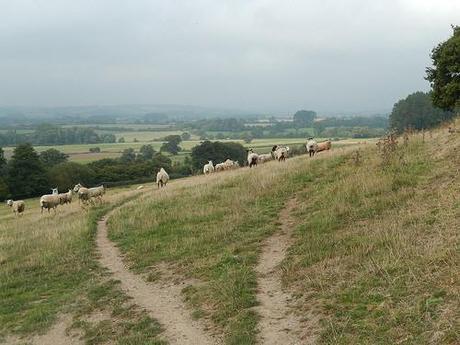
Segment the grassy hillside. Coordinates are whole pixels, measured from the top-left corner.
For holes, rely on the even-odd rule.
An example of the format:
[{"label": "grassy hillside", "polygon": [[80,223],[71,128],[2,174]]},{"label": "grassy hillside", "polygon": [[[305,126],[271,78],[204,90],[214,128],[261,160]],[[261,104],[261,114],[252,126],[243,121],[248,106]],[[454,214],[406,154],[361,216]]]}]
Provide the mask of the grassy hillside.
[{"label": "grassy hillside", "polygon": [[257,316],[254,311],[256,283],[254,269],[260,250],[260,242],[276,230],[278,213],[285,201],[297,194],[300,204],[296,213],[295,243],[283,265],[285,286],[297,296],[299,310],[306,318],[313,313],[321,316],[320,342],[328,344],[406,343],[410,344],[457,343],[460,329],[453,321],[459,309],[458,290],[458,218],[460,214],[458,169],[460,140],[458,135],[447,137],[446,131],[439,131],[425,136],[411,136],[407,146],[401,143],[396,151],[388,156],[384,165],[376,147],[362,147],[359,160],[351,149],[326,154],[311,160],[303,156],[289,160],[286,164],[270,163],[252,170],[247,169],[194,180],[165,190],[156,197],[144,197],[134,205],[122,209],[110,221],[112,238],[126,254],[133,270],[146,273],[156,280],[159,274],[152,265],[162,262],[178,273],[199,279],[202,283],[185,291],[196,317],[204,318],[226,337],[229,344],[252,344],[255,340]]},{"label": "grassy hillside", "polygon": [[[122,342],[146,343],[161,344],[156,337],[161,331],[160,326],[143,312],[130,304],[126,296],[122,294],[116,282],[109,279],[97,264],[94,249],[94,238],[97,219],[110,208],[134,196],[136,192],[131,189],[116,189],[109,192],[104,205],[88,212],[81,209],[77,202],[59,208],[56,215],[40,214],[38,199],[26,199],[26,214],[16,219],[9,208],[3,205],[0,209],[0,343],[8,336],[24,337],[28,339],[31,334],[46,332],[51,325],[55,323],[60,313],[71,313],[74,317],[74,327],[81,329],[86,341],[91,344],[96,344],[117,339]],[[96,311],[102,309],[115,317],[112,323],[102,322],[93,324],[86,321],[86,317]]]},{"label": "grassy hillside", "polygon": [[[256,340],[258,316],[255,310],[257,283],[254,270],[260,254],[262,241],[279,229],[278,217],[287,200],[297,197],[297,207],[292,215],[294,222],[294,241],[283,264],[283,286],[296,297],[297,310],[306,323],[313,316],[321,318],[320,326],[314,329],[321,344],[455,344],[459,342],[459,263],[460,193],[459,166],[460,134],[449,134],[443,129],[424,135],[411,136],[406,146],[401,141],[396,151],[383,158],[374,145],[363,145],[358,148],[350,146],[319,154],[314,158],[299,156],[283,163],[271,162],[253,169],[243,168],[233,171],[172,181],[164,190],[147,188],[139,192],[131,188],[110,190],[104,205],[85,212],[76,203],[60,208],[56,216],[40,216],[37,199],[27,201],[27,214],[16,220],[7,207],[0,208],[0,337],[10,335],[25,336],[46,331],[62,313],[68,312],[75,318],[72,328],[79,329],[89,345],[114,342],[160,344],[161,326],[143,311],[132,304],[119,287],[97,263],[94,240],[96,219],[108,210],[129,200],[134,201],[117,210],[109,220],[109,236],[119,247],[132,271],[145,274],[147,281],[161,279],[165,267],[178,275],[196,279],[183,292],[195,318],[202,318],[214,332],[223,334],[227,344],[253,344]],[[112,321],[89,322],[87,317],[96,311],[106,311]]]}]

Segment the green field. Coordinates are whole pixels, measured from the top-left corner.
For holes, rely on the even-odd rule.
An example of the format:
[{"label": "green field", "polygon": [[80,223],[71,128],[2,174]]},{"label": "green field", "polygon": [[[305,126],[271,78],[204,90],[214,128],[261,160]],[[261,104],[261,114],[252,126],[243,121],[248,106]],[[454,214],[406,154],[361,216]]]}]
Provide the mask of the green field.
[{"label": "green field", "polygon": [[[60,145],[52,146],[36,146],[35,148],[39,153],[50,148],[54,148],[69,155],[70,161],[85,163],[104,158],[115,158],[119,157],[124,149],[128,148],[132,148],[138,151],[141,146],[148,144],[152,145],[156,151],[159,151],[163,142],[155,141],[157,142],[129,142],[121,143],[99,144]],[[238,142],[249,148],[253,148],[260,153],[266,153],[270,151],[273,145],[277,144],[284,145],[299,146],[304,145],[306,140],[303,138],[291,138],[287,139],[273,138],[274,139],[267,138],[265,139],[255,139],[249,144],[245,144],[243,140],[218,140],[224,142]],[[364,143],[373,143],[376,139],[345,139],[333,143],[333,146],[339,147]],[[183,141],[180,145],[183,149],[183,154],[189,153],[193,147],[201,143],[201,140],[191,140],[189,141]],[[4,149],[6,158],[11,157],[14,147],[5,147]],[[101,153],[90,153],[89,148],[98,147],[101,149]]]}]

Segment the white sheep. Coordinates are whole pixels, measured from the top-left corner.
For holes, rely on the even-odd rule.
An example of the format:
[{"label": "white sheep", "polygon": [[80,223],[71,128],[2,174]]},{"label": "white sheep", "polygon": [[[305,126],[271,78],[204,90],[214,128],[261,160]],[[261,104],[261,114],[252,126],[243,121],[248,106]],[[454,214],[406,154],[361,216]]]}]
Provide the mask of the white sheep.
[{"label": "white sheep", "polygon": [[219,172],[220,171],[226,170],[226,166],[225,161],[224,163],[220,163],[216,164],[214,168],[215,168],[215,172]]},{"label": "white sheep", "polygon": [[60,199],[60,203],[61,205],[65,204],[70,203],[72,202],[73,194],[72,190],[70,188],[67,193],[62,193],[58,194],[58,195]]},{"label": "white sheep", "polygon": [[49,213],[52,208],[56,214],[56,209],[59,204],[60,206],[60,198],[58,194],[46,194],[48,195],[43,195],[40,199],[41,214],[44,211],[42,210],[47,209]]},{"label": "white sheep", "polygon": [[274,145],[271,152],[273,156],[273,158],[279,161],[286,161],[284,160],[288,157],[289,147],[286,147],[278,145]]},{"label": "white sheep", "polygon": [[270,154],[260,154],[258,158],[258,162],[261,163],[265,163],[272,160],[273,158],[274,157]]},{"label": "white sheep", "polygon": [[74,192],[78,193],[79,201],[85,203],[89,201],[91,202],[93,198],[97,198],[101,203],[102,201],[102,197],[105,193],[105,188],[103,185],[96,187],[89,188],[83,187],[80,183],[76,185],[75,186],[73,190]]},{"label": "white sheep", "polygon": [[15,215],[16,216],[17,216],[24,212],[25,208],[25,202],[22,200],[13,201],[11,199],[6,202],[9,207],[11,207]]},{"label": "white sheep", "polygon": [[156,182],[158,186],[158,188],[165,186],[169,180],[169,176],[166,171],[162,168],[161,168],[156,177]]},{"label": "white sheep", "polygon": [[247,161],[250,168],[253,166],[257,166],[258,160],[259,155],[252,150],[254,149],[251,149],[247,150],[248,155],[247,157]]},{"label": "white sheep", "polygon": [[229,170],[239,168],[239,164],[238,161],[235,161],[228,159],[222,164],[225,164],[225,170]]},{"label": "white sheep", "polygon": [[306,144],[307,153],[308,152],[310,157],[314,156],[314,155],[318,148],[318,144],[317,143],[313,138],[309,138]]},{"label": "white sheep", "polygon": [[215,169],[214,168],[212,161],[209,161],[208,164],[204,165],[203,169],[203,173],[206,175],[214,172]]},{"label": "white sheep", "polygon": [[310,157],[313,156],[314,156],[314,154],[318,152],[330,150],[331,148],[331,141],[329,140],[322,142],[318,143],[310,138],[306,145],[307,150],[309,153]]}]

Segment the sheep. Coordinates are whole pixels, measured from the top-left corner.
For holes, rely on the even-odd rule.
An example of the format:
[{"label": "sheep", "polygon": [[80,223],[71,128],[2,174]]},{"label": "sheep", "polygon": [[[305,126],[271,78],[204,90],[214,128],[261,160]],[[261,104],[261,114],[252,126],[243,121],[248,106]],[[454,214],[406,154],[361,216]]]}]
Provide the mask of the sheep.
[{"label": "sheep", "polygon": [[306,144],[307,153],[308,152],[310,157],[314,156],[315,153],[318,148],[318,144],[317,143],[313,138],[309,138]]},{"label": "sheep", "polygon": [[12,208],[14,214],[17,216],[23,213],[25,209],[25,202],[22,200],[13,201],[12,199],[6,201],[7,205]]},{"label": "sheep", "polygon": [[58,189],[57,187],[55,188],[50,189],[52,190],[52,195],[56,195],[59,194]]},{"label": "sheep", "polygon": [[331,142],[332,141],[328,140],[324,142],[318,143],[314,140],[311,138],[310,137],[306,145],[307,150],[309,153],[310,157],[314,156],[315,153],[331,149]]},{"label": "sheep", "polygon": [[61,205],[69,203],[73,202],[72,201],[73,193],[71,189],[69,189],[67,193],[62,193],[58,194],[58,195],[60,199],[60,203]]},{"label": "sheep", "polygon": [[61,204],[60,198],[58,194],[49,194],[41,196],[40,201],[41,213],[43,213],[43,209],[47,209],[49,213],[52,208],[56,214],[56,210],[57,206]]},{"label": "sheep", "polygon": [[228,170],[235,169],[239,167],[239,165],[238,161],[235,161],[228,159],[223,163],[225,166],[225,170]]},{"label": "sheep", "polygon": [[265,163],[272,160],[273,158],[274,157],[270,154],[260,154],[258,158],[258,162],[261,163]]},{"label": "sheep", "polygon": [[102,202],[102,197],[105,193],[105,188],[103,185],[96,187],[89,188],[83,187],[80,183],[76,185],[75,186],[73,190],[74,192],[78,193],[79,202],[81,202],[85,203],[89,201],[91,201],[91,199],[96,198],[101,202]]},{"label": "sheep", "polygon": [[327,141],[319,143],[318,142],[318,146],[316,152],[319,152],[329,150],[331,149],[331,142],[332,141],[328,140]]},{"label": "sheep", "polygon": [[214,168],[212,161],[209,161],[208,164],[204,165],[203,169],[203,173],[206,175],[214,172],[215,169]]},{"label": "sheep", "polygon": [[224,163],[220,163],[216,164],[214,168],[215,168],[215,172],[217,172],[221,171],[226,170],[226,164]]},{"label": "sheep", "polygon": [[247,157],[247,161],[250,168],[252,168],[252,166],[257,166],[258,160],[259,155],[252,150],[254,149],[250,149],[248,150],[247,151],[248,155]]},{"label": "sheep", "polygon": [[288,157],[289,147],[280,146],[278,145],[274,145],[271,151],[273,158],[279,161],[286,161],[284,160]]},{"label": "sheep", "polygon": [[169,176],[166,171],[162,168],[161,168],[156,177],[156,182],[158,186],[158,188],[165,186],[169,180]]}]

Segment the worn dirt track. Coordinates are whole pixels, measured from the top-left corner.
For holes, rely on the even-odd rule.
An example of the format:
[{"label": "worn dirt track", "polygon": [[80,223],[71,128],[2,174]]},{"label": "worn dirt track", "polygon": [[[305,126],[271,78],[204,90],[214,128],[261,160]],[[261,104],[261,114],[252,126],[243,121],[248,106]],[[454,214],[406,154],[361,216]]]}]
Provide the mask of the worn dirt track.
[{"label": "worn dirt track", "polygon": [[190,311],[186,307],[181,296],[181,291],[184,286],[183,284],[175,284],[171,282],[147,282],[140,276],[131,272],[125,265],[119,250],[108,238],[107,225],[106,220],[113,211],[98,222],[97,243],[97,247],[100,253],[100,263],[111,271],[113,278],[120,281],[122,290],[140,307],[145,309],[151,317],[159,321],[164,328],[163,337],[171,344],[220,344],[219,340],[215,339],[205,332],[204,326],[199,322],[191,318]]},{"label": "worn dirt track", "polygon": [[256,309],[261,317],[259,324],[259,344],[274,345],[311,344],[313,339],[303,332],[303,325],[297,316],[293,314],[292,296],[288,293],[283,291],[281,281],[281,273],[278,267],[284,259],[288,249],[292,242],[292,237],[293,219],[291,214],[297,205],[297,200],[293,197],[286,204],[279,214],[280,229],[273,235],[264,241],[262,252],[256,270],[258,277],[258,285],[257,298],[260,304]]}]

